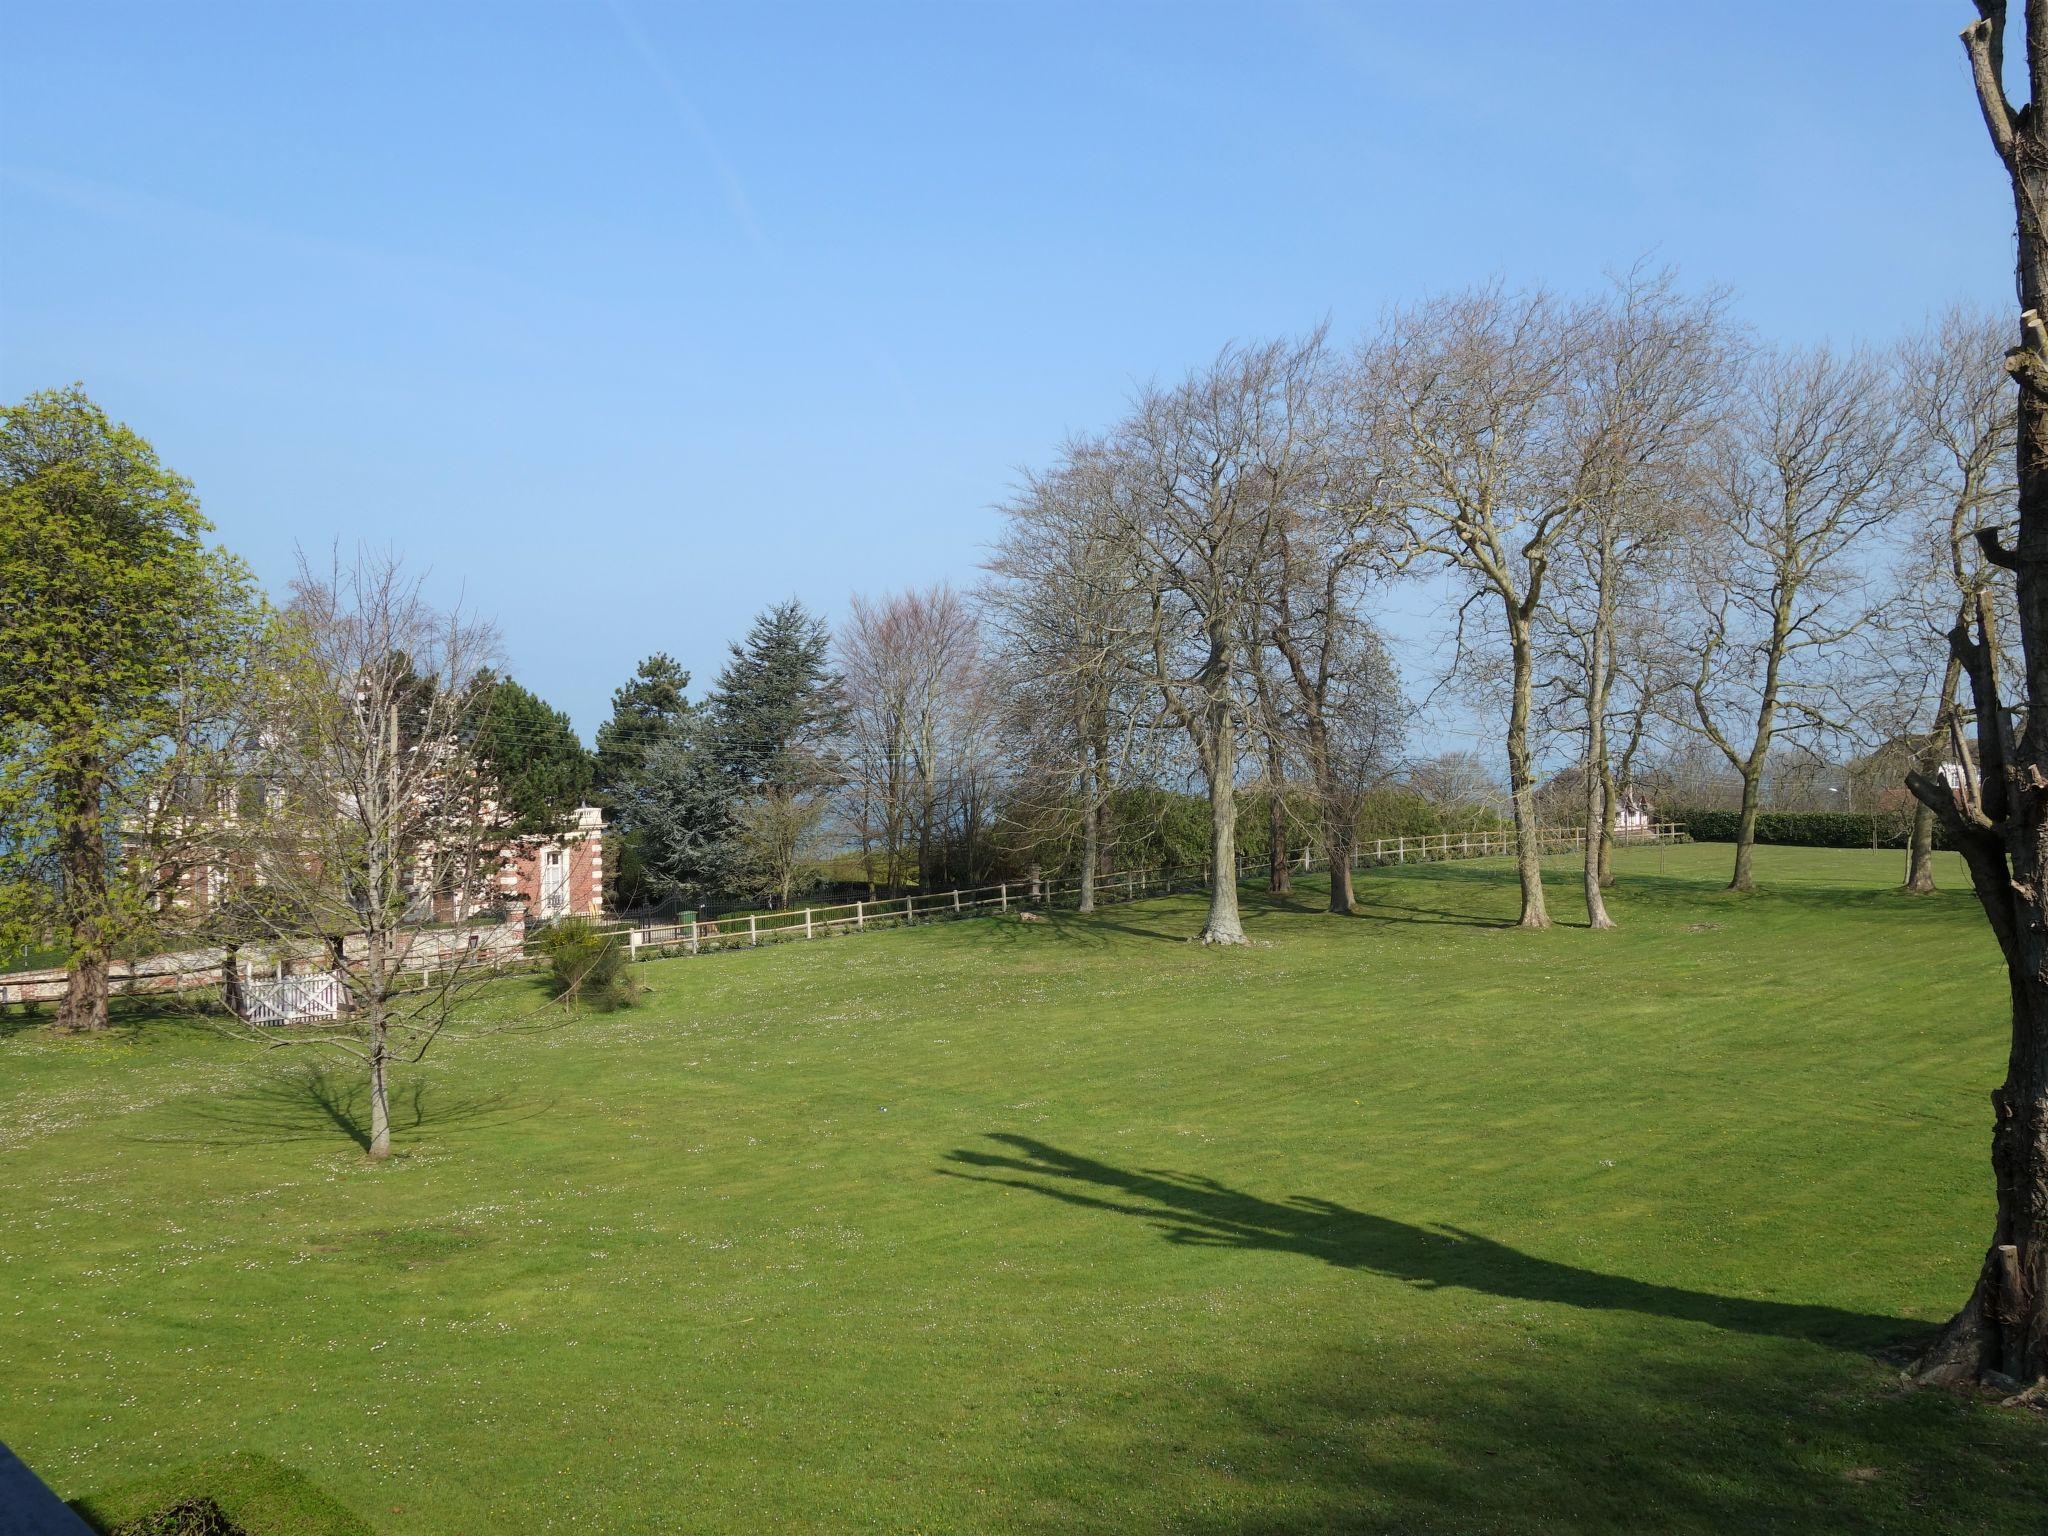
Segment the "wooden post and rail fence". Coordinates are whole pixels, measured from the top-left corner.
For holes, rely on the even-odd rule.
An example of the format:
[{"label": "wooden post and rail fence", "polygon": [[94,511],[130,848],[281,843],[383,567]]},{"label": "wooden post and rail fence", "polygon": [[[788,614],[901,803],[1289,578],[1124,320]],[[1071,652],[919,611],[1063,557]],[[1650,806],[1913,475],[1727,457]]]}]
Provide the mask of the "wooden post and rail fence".
[{"label": "wooden post and rail fence", "polygon": [[[1078,874],[1027,878],[983,886],[665,924],[599,923],[598,930],[626,944],[631,959],[698,954],[962,917],[1075,906],[1083,883]],[[269,978],[242,964],[240,1011],[262,1022],[337,1014],[343,1006],[340,979],[326,974],[327,955],[309,940],[291,964],[280,959]],[[1503,856],[1515,851],[1512,830],[1376,838],[1356,846],[1350,862],[1355,870]],[[506,971],[547,963],[523,942],[524,924],[473,937],[459,929],[460,954],[430,943],[405,962],[423,990],[448,969]],[[231,953],[212,948],[117,965],[114,986],[118,994],[215,992],[222,988],[222,965],[237,965]],[[1207,864],[1114,871],[1096,877],[1094,895],[1104,905],[1209,888]],[[62,995],[67,974],[61,968],[0,976],[0,1004],[54,1001]],[[1684,823],[1659,823],[1617,835],[1621,846],[1683,841]],[[1565,828],[1540,832],[1539,853],[1551,857],[1584,849],[1585,829]],[[1263,872],[1267,860],[1263,855],[1239,858],[1239,879]],[[1293,867],[1310,872],[1326,863],[1310,854]]]},{"label": "wooden post and rail fence", "polygon": [[[703,953],[907,925],[954,917],[1074,905],[1083,885],[1079,875],[1040,878],[845,903],[662,924],[600,923],[600,930],[624,937],[633,958]],[[1379,838],[1360,842],[1350,857],[1353,870],[1504,856],[1516,851],[1511,829]],[[1116,871],[1097,876],[1093,889],[1098,903],[1120,902],[1209,888],[1209,870],[1203,865]],[[1539,832],[1539,854],[1552,857],[1584,850],[1585,828],[1560,828]],[[1683,823],[1660,823],[1616,836],[1622,846],[1677,842],[1685,836]],[[1239,879],[1264,870],[1265,855],[1239,858]],[[1309,871],[1324,867],[1326,860],[1317,854],[1294,866]]]}]

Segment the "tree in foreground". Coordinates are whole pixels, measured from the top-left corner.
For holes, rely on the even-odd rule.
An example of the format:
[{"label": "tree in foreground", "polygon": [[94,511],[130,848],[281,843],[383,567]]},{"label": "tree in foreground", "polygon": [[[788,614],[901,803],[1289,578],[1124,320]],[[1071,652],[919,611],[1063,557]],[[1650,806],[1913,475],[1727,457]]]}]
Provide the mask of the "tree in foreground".
[{"label": "tree in foreground", "polygon": [[432,927],[437,916],[457,919],[489,892],[502,828],[487,804],[494,786],[468,748],[480,733],[475,712],[496,690],[481,686],[496,640],[488,625],[434,607],[396,558],[360,555],[319,573],[302,564],[284,622],[272,685],[250,739],[251,793],[235,850],[247,922],[267,940],[293,949],[324,937],[347,1004],[338,1018],[247,1031],[266,1046],[313,1046],[340,1052],[363,1065],[370,1092],[369,1155],[381,1159],[391,1152],[390,1077],[395,1067],[420,1062],[473,988],[491,975],[484,949],[446,945]]},{"label": "tree in foreground", "polygon": [[[1925,653],[1922,637],[1972,620],[1980,593],[1990,593],[2003,611],[2010,603],[1973,536],[1975,529],[2011,503],[2014,420],[2012,389],[2002,366],[2007,329],[1993,316],[1951,309],[1929,331],[1908,340],[1900,351],[1901,393],[1917,437],[1911,463],[1918,484],[1913,502],[1902,618],[1912,625],[1910,660],[1917,664]],[[1918,735],[1919,771],[1932,774],[1950,754],[1950,741],[1964,730],[1959,714],[1963,664],[1953,648],[1943,642],[1938,655],[1939,681]],[[1933,891],[1934,812],[1915,801],[1905,889],[1918,895]],[[1900,696],[1925,691],[1897,689]]]},{"label": "tree in foreground", "polygon": [[2023,27],[2025,74],[2033,103],[2016,112],[2004,88],[2005,0],[1977,0],[1978,19],[1963,32],[1984,124],[2011,183],[2017,217],[2019,318],[2007,368],[2018,387],[2018,522],[2011,544],[1989,528],[1978,534],[1985,557],[2014,576],[2023,670],[2010,702],[1999,674],[1994,603],[1982,592],[1969,621],[1951,630],[1950,641],[1971,687],[1978,723],[1975,761],[1965,760],[1960,788],[1942,778],[1914,772],[1907,784],[1941,821],[1963,858],[2007,967],[2013,1011],[2006,1079],[1993,1094],[1992,1161],[1997,1204],[1992,1234],[1973,1292],[1919,1365],[1920,1376],[1934,1381],[1967,1380],[1994,1372],[2016,1381],[2048,1380],[2048,319],[2048,130],[2039,111],[2048,90],[2048,2],[2028,0]]},{"label": "tree in foreground", "polygon": [[0,412],[0,829],[0,955],[54,932],[65,942],[70,979],[57,1019],[68,1030],[107,1025],[110,960],[166,917],[191,864],[192,838],[210,819],[218,766],[263,614],[246,568],[203,538],[209,530],[188,483],[162,466],[148,442],[107,418],[78,388],[37,394]]}]

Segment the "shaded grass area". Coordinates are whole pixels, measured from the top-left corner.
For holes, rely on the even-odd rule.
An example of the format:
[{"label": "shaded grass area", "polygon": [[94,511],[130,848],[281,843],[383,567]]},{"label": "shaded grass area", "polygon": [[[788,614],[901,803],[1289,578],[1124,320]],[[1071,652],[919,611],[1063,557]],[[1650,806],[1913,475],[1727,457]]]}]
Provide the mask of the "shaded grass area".
[{"label": "shaded grass area", "polygon": [[1027,925],[993,919],[641,967],[651,994],[632,1012],[552,1023],[518,981],[492,995],[474,1032],[401,1081],[394,1164],[365,1163],[361,1090],[334,1065],[251,1055],[198,1026],[158,1017],[93,1042],[22,1030],[0,1047],[0,1434],[67,1497],[140,1484],[168,1499],[211,1492],[191,1462],[245,1453],[379,1531],[1995,1531],[2035,1529],[2048,1502],[2048,1433],[2038,1418],[1901,1387],[1889,1361],[1962,1299],[1989,1222],[1986,1095],[2002,1068],[2002,982],[1968,896],[1898,897],[1896,854],[1759,849],[1760,897],[1724,894],[1725,848],[1626,852],[1613,934],[1512,932],[1513,876],[1502,862],[1372,872],[1353,918],[1318,913],[1319,889],[1247,903],[1253,948],[1220,954],[1192,944],[1201,902],[1177,897]]},{"label": "shaded grass area", "polygon": [[220,1528],[220,1520],[253,1536],[370,1536],[374,1529],[314,1486],[304,1476],[265,1457],[239,1453],[201,1462],[175,1465],[75,1502],[74,1507],[94,1530],[122,1536],[154,1536],[157,1531],[176,1533]]}]

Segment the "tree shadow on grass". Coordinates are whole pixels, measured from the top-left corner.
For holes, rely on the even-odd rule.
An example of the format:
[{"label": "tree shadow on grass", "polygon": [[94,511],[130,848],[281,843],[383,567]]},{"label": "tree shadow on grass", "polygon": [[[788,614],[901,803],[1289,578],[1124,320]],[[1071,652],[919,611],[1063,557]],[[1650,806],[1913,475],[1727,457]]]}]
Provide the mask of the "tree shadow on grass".
[{"label": "tree shadow on grass", "polygon": [[[170,1112],[186,1126],[171,1132],[134,1138],[143,1141],[221,1146],[331,1140],[337,1132],[367,1151],[369,1143],[369,1088],[366,1076],[314,1063],[271,1074],[241,1091],[206,1099],[181,1099]],[[400,1077],[391,1090],[389,1109],[394,1140],[401,1140],[425,1127],[438,1131],[493,1127],[545,1115],[550,1104],[516,1104],[506,1092],[464,1094],[416,1077]]]},{"label": "tree shadow on grass", "polygon": [[1183,1373],[1143,1395],[1122,1417],[1133,1429],[1097,1454],[1084,1440],[1066,1456],[1100,1454],[1098,1477],[1154,1518],[1113,1525],[1074,1500],[1035,1530],[1170,1529],[1188,1536],[1316,1536],[1369,1532],[1416,1536],[1523,1532],[1557,1536],[1804,1536],[1808,1533],[2012,1532],[2037,1530],[2048,1491],[2048,1434],[2038,1419],[1935,1392],[1910,1392],[1860,1361],[1768,1340],[1739,1340],[1711,1352],[1625,1333],[1581,1333],[1538,1350],[1488,1351],[1483,1328],[1452,1335],[1462,1353],[1434,1358],[1391,1340],[1325,1337],[1309,1318],[1261,1352],[1264,1368]]},{"label": "tree shadow on grass", "polygon": [[1546,1259],[1453,1225],[1418,1226],[1309,1196],[1269,1200],[1203,1176],[1156,1169],[1125,1169],[1067,1152],[1026,1136],[991,1133],[1003,1151],[961,1149],[949,1154],[951,1176],[1021,1189],[1071,1205],[1142,1218],[1171,1243],[1188,1246],[1263,1250],[1297,1255],[1402,1281],[1419,1289],[1459,1288],[1509,1299],[1633,1313],[1864,1352],[1892,1347],[1930,1331],[1925,1322],[1814,1305],[1731,1297],[1606,1274]]}]

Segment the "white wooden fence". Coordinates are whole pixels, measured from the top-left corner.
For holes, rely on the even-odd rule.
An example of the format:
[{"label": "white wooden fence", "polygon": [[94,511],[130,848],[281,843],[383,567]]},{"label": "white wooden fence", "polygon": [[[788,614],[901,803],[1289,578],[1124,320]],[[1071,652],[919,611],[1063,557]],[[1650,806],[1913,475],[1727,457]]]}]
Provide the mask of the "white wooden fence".
[{"label": "white wooden fence", "polygon": [[[1074,902],[1082,885],[1079,875],[1018,881],[829,906],[744,914],[672,924],[608,925],[605,930],[624,937],[634,959],[645,951],[662,954],[692,954],[849,933],[971,915],[1031,910]],[[1484,831],[1376,839],[1353,850],[1352,869],[1504,856],[1515,851],[1513,831]],[[1208,870],[1205,866],[1121,871],[1097,876],[1094,886],[1097,902],[1117,902],[1208,888]],[[1585,828],[1562,828],[1539,832],[1539,852],[1547,856],[1571,853],[1585,848]],[[1621,845],[1677,842],[1685,836],[1682,823],[1660,823],[1616,836]],[[1238,860],[1239,878],[1265,868],[1263,856]],[[1327,861],[1318,855],[1293,863],[1296,869],[1322,868]]]},{"label": "white wooden fence", "polygon": [[[341,977],[331,972],[266,978],[244,978],[239,985],[239,1016],[246,1022],[257,1025],[280,1025],[314,1019],[333,1019],[339,1017],[345,1007],[346,989]],[[232,1007],[236,1001],[232,992],[224,988],[224,998]]]}]

